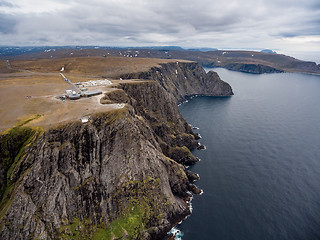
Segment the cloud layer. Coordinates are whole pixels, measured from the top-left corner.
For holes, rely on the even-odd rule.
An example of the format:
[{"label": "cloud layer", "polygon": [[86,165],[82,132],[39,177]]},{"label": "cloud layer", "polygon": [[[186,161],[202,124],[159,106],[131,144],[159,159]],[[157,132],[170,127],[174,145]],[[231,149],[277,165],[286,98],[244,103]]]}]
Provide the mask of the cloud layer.
[{"label": "cloud layer", "polygon": [[185,47],[249,48],[268,48],[288,50],[315,50],[320,49],[320,5],[319,0],[202,0],[197,1],[191,0],[178,1],[166,0],[151,1],[145,0],[49,0],[43,1],[33,0],[0,1],[0,45],[92,45],[115,46],[177,45]]}]

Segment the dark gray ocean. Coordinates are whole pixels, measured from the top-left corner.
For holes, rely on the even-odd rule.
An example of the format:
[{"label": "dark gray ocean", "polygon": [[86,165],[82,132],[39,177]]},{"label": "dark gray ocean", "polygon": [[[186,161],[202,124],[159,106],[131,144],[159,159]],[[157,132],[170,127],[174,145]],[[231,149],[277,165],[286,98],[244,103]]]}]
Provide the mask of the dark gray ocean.
[{"label": "dark gray ocean", "polygon": [[183,233],[182,240],[313,240],[320,239],[320,76],[290,73],[255,75],[230,71],[223,69],[215,69],[223,80],[227,81],[232,87],[235,95],[231,97],[220,98],[210,97],[196,97],[179,106],[182,114],[188,122],[200,130],[194,130],[202,135],[200,142],[206,146],[206,150],[195,150],[194,154],[202,160],[190,169],[200,175],[201,179],[196,184],[205,192],[200,196],[194,196],[192,203],[193,213],[181,224],[176,227]]}]

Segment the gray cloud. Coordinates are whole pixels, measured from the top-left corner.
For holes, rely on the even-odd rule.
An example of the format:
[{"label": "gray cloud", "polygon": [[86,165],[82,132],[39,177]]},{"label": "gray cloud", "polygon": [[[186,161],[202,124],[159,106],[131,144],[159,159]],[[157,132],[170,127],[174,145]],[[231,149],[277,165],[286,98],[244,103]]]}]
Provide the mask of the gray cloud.
[{"label": "gray cloud", "polygon": [[8,34],[12,33],[14,28],[16,24],[16,20],[13,16],[5,14],[1,14],[0,12],[0,34]]},{"label": "gray cloud", "polygon": [[15,7],[15,5],[9,2],[5,1],[0,1],[0,7]]},{"label": "gray cloud", "polygon": [[[0,45],[12,44],[27,45],[37,44],[58,45],[78,44],[99,45],[130,45],[134,46],[143,45],[179,45],[187,47],[215,47],[256,48],[261,47],[278,48],[291,46],[296,47],[301,43],[297,40],[297,45],[293,46],[294,40],[287,44],[288,39],[295,39],[300,37],[313,36],[320,37],[320,5],[318,0],[245,0],[241,1],[233,0],[201,0],[197,1],[191,0],[180,1],[161,0],[157,1],[139,0],[134,1],[130,0],[107,1],[97,0],[89,1],[79,0],[59,1],[52,0],[42,2],[37,8],[37,12],[21,7],[18,2],[14,5],[5,1],[0,2]],[[320,46],[310,44],[310,47],[320,47]],[[23,0],[26,2],[35,0]]]}]

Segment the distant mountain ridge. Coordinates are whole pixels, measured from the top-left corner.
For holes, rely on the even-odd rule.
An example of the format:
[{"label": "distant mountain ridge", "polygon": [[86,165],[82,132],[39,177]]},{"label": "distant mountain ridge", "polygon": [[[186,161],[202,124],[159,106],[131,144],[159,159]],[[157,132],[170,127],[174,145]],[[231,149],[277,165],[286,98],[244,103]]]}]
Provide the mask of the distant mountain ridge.
[{"label": "distant mountain ridge", "polygon": [[277,52],[270,49],[263,49],[265,50],[261,50],[261,52],[266,53],[270,53],[277,54]]},{"label": "distant mountain ridge", "polygon": [[158,58],[167,59],[181,59],[195,61],[206,67],[222,67],[231,70],[258,74],[280,72],[297,72],[313,74],[320,74],[320,66],[311,61],[304,61],[296,59],[292,57],[281,54],[277,54],[272,50],[266,49],[259,52],[255,51],[221,50],[206,48],[184,49],[177,46],[134,47],[111,47],[89,46],[74,46],[52,47],[46,47],[0,47],[0,59],[39,59],[69,57],[81,57],[96,56],[107,57],[111,56],[128,57]]},{"label": "distant mountain ridge", "polygon": [[84,49],[140,49],[161,50],[176,50],[187,51],[185,50],[192,51],[212,51],[219,50],[216,48],[194,48],[188,49],[177,46],[161,46],[139,47],[119,47],[101,46],[97,46],[91,45],[93,46],[0,46],[0,58],[6,56],[17,56],[22,54],[35,53],[45,51],[55,51],[59,49],[77,49],[75,50]]}]

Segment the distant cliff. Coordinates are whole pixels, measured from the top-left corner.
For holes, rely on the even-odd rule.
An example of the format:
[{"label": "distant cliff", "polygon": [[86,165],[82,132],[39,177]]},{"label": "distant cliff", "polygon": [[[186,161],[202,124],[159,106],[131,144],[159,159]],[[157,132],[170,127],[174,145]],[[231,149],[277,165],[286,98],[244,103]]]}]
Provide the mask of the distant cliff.
[{"label": "distant cliff", "polygon": [[188,96],[198,95],[217,96],[229,96],[233,95],[231,86],[227,83],[221,80],[219,76],[213,71],[206,73],[204,69],[196,62],[191,63],[179,62],[174,63],[162,64],[161,63],[161,67],[154,67],[150,70],[146,72],[135,73],[131,74],[127,74],[121,75],[122,78],[127,79],[150,79],[157,80],[160,84],[165,90],[173,95],[177,100],[179,102],[183,101]]},{"label": "distant cliff", "polygon": [[281,73],[285,71],[281,70],[272,67],[259,64],[255,64],[237,63],[231,63],[226,65],[223,67],[229,70],[243,72],[256,74],[271,73]]},{"label": "distant cliff", "polygon": [[207,74],[197,63],[169,63],[145,72],[126,76],[147,79],[129,83],[122,83],[113,91],[109,92],[101,99],[101,103],[126,103],[124,107],[116,110],[93,114],[87,124],[77,121],[52,128],[45,131],[40,128],[24,127],[25,123],[21,123],[0,136],[0,182],[1,186],[0,239],[159,239],[165,235],[171,227],[191,212],[186,202],[190,196],[189,191],[197,192],[197,188],[191,183],[198,178],[196,174],[186,170],[182,164],[191,164],[198,161],[189,150],[197,146],[197,136],[180,114],[176,103],[183,100],[185,96],[198,94],[223,96],[232,94],[231,87],[220,79],[214,71]]}]

